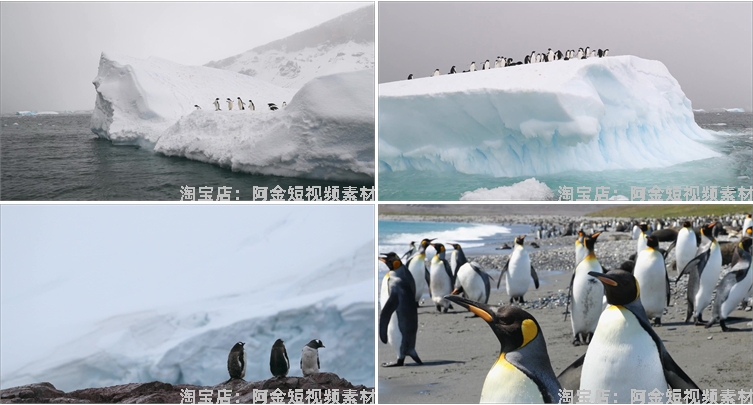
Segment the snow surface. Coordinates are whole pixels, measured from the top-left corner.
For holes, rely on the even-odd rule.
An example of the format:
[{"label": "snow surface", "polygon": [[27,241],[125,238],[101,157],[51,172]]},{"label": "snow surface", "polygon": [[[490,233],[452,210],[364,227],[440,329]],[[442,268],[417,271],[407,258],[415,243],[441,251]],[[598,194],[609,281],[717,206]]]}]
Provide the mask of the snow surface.
[{"label": "snow surface", "polygon": [[[260,228],[235,248],[223,249],[222,254],[205,250],[198,241],[193,257],[164,257],[174,265],[156,272],[149,262],[125,274],[117,268],[89,268],[95,259],[113,254],[83,249],[79,252],[47,247],[63,261],[70,261],[73,254],[82,255],[75,270],[62,273],[56,268],[39,268],[33,259],[21,272],[3,268],[2,321],[2,364],[0,386],[4,388],[46,381],[65,391],[85,388],[156,380],[176,384],[213,385],[228,379],[226,361],[230,348],[238,341],[245,341],[249,362],[245,380],[255,381],[272,377],[268,367],[269,350],[277,337],[285,341],[291,364],[290,375],[300,376],[299,360],[302,347],[312,339],[321,339],[327,348],[320,350],[322,370],[333,372],[357,384],[374,385],[374,240],[340,244],[341,252],[309,252],[309,246],[318,246],[319,241],[310,243],[300,239],[310,234],[330,235],[324,230],[332,219],[293,212],[266,229]],[[249,262],[249,267],[238,272],[237,261]],[[116,254],[137,255],[141,253],[130,251]],[[207,269],[211,269],[212,278],[206,279]],[[294,248],[297,241],[306,245]],[[117,237],[105,239],[117,243]],[[101,243],[89,243],[93,249]]]},{"label": "snow surface", "polygon": [[155,151],[171,156],[179,156],[215,164],[244,172],[291,177],[301,177],[330,180],[373,180],[374,174],[374,70],[363,70],[355,72],[337,74],[317,78],[309,82],[288,102],[287,106],[276,111],[263,110],[251,113],[247,111],[231,111],[222,113],[206,110],[196,110],[183,117],[165,131],[155,146]]},{"label": "snow surface", "polygon": [[374,70],[375,64],[375,44],[374,37],[375,5],[370,5],[338,17],[312,28],[287,37],[222,60],[209,62],[206,66],[225,69],[248,75],[282,87],[298,89],[312,79],[325,75],[368,69]]},{"label": "snow surface", "polygon": [[712,136],[698,126],[694,121],[691,105],[677,82],[662,63],[631,56],[618,56],[534,64],[379,84],[379,171],[417,170],[446,171],[507,177],[553,174],[571,170],[599,171],[613,169],[632,169],[670,166],[682,162],[719,156],[698,141],[711,140]]},{"label": "snow surface", "polygon": [[477,200],[554,200],[554,193],[546,184],[538,181],[534,177],[509,186],[503,186],[492,189],[484,188],[480,188],[473,191],[464,192],[461,196],[460,200],[470,201]]}]

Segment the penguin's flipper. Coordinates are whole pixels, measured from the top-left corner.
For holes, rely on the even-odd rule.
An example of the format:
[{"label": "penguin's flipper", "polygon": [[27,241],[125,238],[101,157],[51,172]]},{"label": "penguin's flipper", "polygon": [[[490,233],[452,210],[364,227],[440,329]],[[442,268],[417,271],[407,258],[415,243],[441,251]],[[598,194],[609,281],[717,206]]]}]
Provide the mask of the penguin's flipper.
[{"label": "penguin's flipper", "polygon": [[585,354],[580,357],[556,377],[561,386],[563,390],[571,390],[574,392],[580,389],[580,384],[582,368],[585,357]]},{"label": "penguin's flipper", "polygon": [[454,286],[455,282],[455,277],[454,279],[453,273],[448,261],[447,260],[443,260],[444,268],[451,282],[451,286]]},{"label": "penguin's flipper", "polygon": [[509,266],[510,259],[508,256],[508,259],[503,269],[500,274],[499,279],[497,282],[497,289],[499,289],[501,281],[506,271],[507,273]]},{"label": "penguin's flipper", "polygon": [[490,280],[490,276],[484,271],[480,267],[477,263],[473,262],[471,266],[476,273],[481,277],[484,284],[486,301],[485,304],[488,304],[488,300],[490,296],[491,285]]},{"label": "penguin's flipper", "polygon": [[683,275],[692,271],[697,267],[697,273],[699,278],[702,271],[707,261],[710,254],[710,250],[706,250],[699,255],[694,258],[689,262],[686,265],[678,276],[675,280],[675,285]]},{"label": "penguin's flipper", "polygon": [[431,290],[430,285],[431,287],[430,280],[431,276],[429,270],[425,268],[425,280],[428,287],[429,293],[431,297]]},{"label": "penguin's flipper", "polygon": [[321,369],[320,364],[320,362],[318,354],[318,349],[317,352],[317,369]]},{"label": "penguin's flipper", "polygon": [[665,254],[664,255],[665,260],[667,256],[676,246],[677,240],[677,238],[676,237],[675,239],[672,243],[667,249]]},{"label": "penguin's flipper", "polygon": [[665,266],[665,271],[666,291],[666,305],[669,306],[670,302],[671,295],[670,282],[668,274],[668,273]]},{"label": "penguin's flipper", "polygon": [[533,279],[535,287],[537,290],[539,287],[539,282],[537,274],[533,266],[532,265],[530,266],[531,270],[531,275]]},{"label": "penguin's flipper", "polygon": [[565,317],[563,321],[566,321],[567,317],[569,313],[569,305],[571,301],[573,284],[574,282],[575,272],[573,272],[568,289],[568,293],[566,301],[566,306]]},{"label": "penguin's flipper", "polygon": [[392,315],[396,310],[399,304],[398,293],[391,293],[380,314],[379,321],[379,336],[382,343],[388,343],[388,326]]}]

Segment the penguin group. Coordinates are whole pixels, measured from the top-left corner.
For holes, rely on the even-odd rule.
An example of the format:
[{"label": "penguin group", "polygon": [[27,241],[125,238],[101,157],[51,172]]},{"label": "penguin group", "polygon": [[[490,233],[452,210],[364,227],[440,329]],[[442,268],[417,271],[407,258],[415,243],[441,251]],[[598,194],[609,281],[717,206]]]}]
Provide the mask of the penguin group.
[{"label": "penguin group", "polygon": [[[232,110],[236,105],[238,110],[242,110],[255,111],[255,105],[251,99],[248,100],[248,103],[246,103],[240,98],[242,97],[237,97],[237,99],[233,100],[229,98],[226,99],[228,110]],[[220,104],[220,99],[216,98],[212,103],[215,108],[215,111],[222,111]],[[198,104],[193,106],[198,110],[202,109]],[[286,102],[283,101],[282,107],[286,107]],[[269,104],[274,105],[274,102]],[[276,105],[274,109],[277,109]]]},{"label": "penguin group", "polygon": [[[539,52],[533,51],[529,54],[525,55],[522,61],[516,61],[512,58],[503,56],[497,56],[493,64],[493,68],[500,68],[534,63],[551,62],[561,60],[565,60],[597,58],[607,57],[609,53],[609,49],[604,49],[592,50],[589,46],[576,50],[566,50],[564,53],[560,50],[554,51],[550,48],[544,52]],[[489,58],[481,64],[481,70],[488,70],[492,68]],[[463,70],[462,73],[473,72],[477,70],[475,61],[471,61],[468,70]],[[440,69],[437,68],[428,76],[433,77],[441,75]],[[452,66],[448,74],[453,74],[457,73],[456,66]],[[413,80],[414,74],[409,74],[407,80]]]},{"label": "penguin group", "polygon": [[[320,362],[317,349],[325,347],[321,340],[313,339],[303,347],[300,362],[300,368],[304,377],[307,377],[319,373],[320,367]],[[270,367],[270,371],[275,378],[282,378],[287,376],[290,370],[290,363],[283,339],[277,339],[273,344],[271,351],[269,363]],[[227,367],[230,378],[228,381],[235,379],[242,379],[246,376],[247,362],[247,355],[244,342],[238,342],[231,348],[227,362]]]}]

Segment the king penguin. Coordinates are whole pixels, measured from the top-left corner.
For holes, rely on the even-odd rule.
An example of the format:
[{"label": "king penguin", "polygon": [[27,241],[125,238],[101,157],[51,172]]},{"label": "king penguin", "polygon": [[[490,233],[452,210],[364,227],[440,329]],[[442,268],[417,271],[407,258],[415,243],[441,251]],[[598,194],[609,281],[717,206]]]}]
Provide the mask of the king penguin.
[{"label": "king penguin", "polygon": [[455,282],[449,262],[445,258],[445,248],[443,244],[437,243],[431,244],[435,248],[436,252],[431,261],[430,268],[430,294],[437,310],[441,312],[447,313],[450,306],[449,302],[442,297],[451,293]]},{"label": "king penguin", "polygon": [[588,344],[596,328],[603,306],[602,298],[604,293],[603,285],[590,274],[592,272],[605,273],[594,253],[594,246],[600,232],[584,236],[584,244],[588,252],[585,258],[577,265],[571,278],[568,301],[572,305],[571,314],[571,323],[574,337],[573,345]]},{"label": "king penguin", "polygon": [[485,321],[491,327],[501,346],[500,352],[496,361],[486,376],[481,393],[480,403],[560,403],[560,385],[552,368],[548,354],[544,337],[539,324],[534,317],[524,310],[514,306],[503,306],[495,313],[491,308],[484,304],[453,295],[445,298],[466,308]]},{"label": "king penguin", "polygon": [[623,270],[615,269],[605,274],[590,271],[589,275],[597,279],[604,286],[608,307],[601,313],[596,330],[586,353],[561,373],[558,379],[564,389],[578,389],[593,392],[608,390],[609,400],[618,403],[632,403],[631,391],[636,390],[648,393],[657,390],[663,393],[667,391],[668,386],[674,389],[699,389],[687,374],[676,364],[651,326],[641,304],[639,284],[633,275]]},{"label": "king penguin", "polygon": [[421,298],[428,287],[429,283],[429,271],[426,267],[426,249],[434,239],[423,239],[418,248],[418,252],[407,259],[406,266],[410,272],[414,280],[415,286],[414,290],[415,300],[418,304]]},{"label": "king penguin", "polygon": [[488,303],[491,287],[491,283],[489,275],[482,269],[478,263],[474,262],[469,262],[462,265],[457,272],[456,277],[455,288],[452,293],[454,295],[462,294],[468,299],[479,302]]},{"label": "king penguin", "polygon": [[271,352],[270,361],[270,369],[274,377],[285,377],[289,370],[289,361],[285,346],[283,340],[277,339],[273,345]]},{"label": "king penguin", "polygon": [[490,64],[489,60],[486,60],[483,65],[483,70],[489,70],[490,66]]},{"label": "king penguin", "polygon": [[[458,271],[461,266],[468,262],[468,261],[464,253],[460,244],[451,244],[454,250],[451,252],[449,261],[451,270],[452,270],[453,277],[456,277]],[[455,286],[457,288],[457,281]]]},{"label": "king penguin", "polygon": [[325,348],[321,340],[315,339],[306,344],[303,348],[300,362],[300,366],[304,377],[319,373],[320,363],[318,353],[318,348]]},{"label": "king penguin", "polygon": [[713,291],[721,272],[722,262],[722,256],[720,247],[712,233],[717,222],[712,223],[704,226],[700,230],[702,237],[701,243],[697,250],[696,255],[682,270],[675,283],[681,278],[683,274],[688,273],[687,298],[688,303],[685,323],[689,322],[693,317],[695,325],[703,325],[702,314],[703,310],[711,303]]},{"label": "king penguin", "polygon": [[697,240],[690,221],[683,221],[683,228],[679,231],[675,245],[676,245],[676,268],[678,273],[682,271],[693,258],[695,257],[697,249]]},{"label": "king penguin", "polygon": [[237,100],[238,105],[240,110],[245,110],[244,104],[240,97],[238,97]]},{"label": "king penguin", "polygon": [[637,255],[634,267],[633,274],[641,288],[642,292],[640,297],[641,303],[645,310],[648,318],[653,320],[655,326],[661,326],[661,318],[670,298],[669,281],[665,264],[664,257],[658,248],[659,242],[654,235],[647,237],[647,248]]},{"label": "king penguin", "polygon": [[525,235],[522,236],[516,237],[513,251],[510,256],[501,273],[498,282],[497,288],[499,288],[502,277],[505,276],[507,293],[510,298],[510,303],[517,302],[524,303],[524,295],[527,291],[530,284],[530,278],[532,278],[536,289],[540,288],[537,274],[534,268],[531,264],[530,257],[524,246]]},{"label": "king penguin", "polygon": [[405,357],[410,356],[417,364],[423,364],[415,351],[416,337],[418,328],[417,303],[415,299],[415,284],[412,276],[393,251],[386,255],[380,256],[379,260],[385,263],[389,270],[385,280],[388,284],[388,297],[384,303],[379,318],[379,338],[384,343],[389,343],[397,353],[397,362],[381,364],[385,367],[403,366]]},{"label": "king penguin", "polygon": [[239,342],[234,345],[229,354],[227,365],[230,379],[243,379],[245,376],[247,360],[247,356],[244,348],[245,342]]},{"label": "king penguin", "polygon": [[712,317],[706,325],[706,329],[710,327],[716,322],[719,322],[723,332],[733,329],[726,326],[725,322],[729,315],[747,296],[753,286],[753,263],[751,259],[751,248],[753,240],[748,237],[744,237],[738,244],[737,251],[739,258],[731,271],[724,276],[716,288],[716,296],[712,308]]},{"label": "king penguin", "polygon": [[583,243],[585,235],[582,229],[578,231],[578,236],[575,242],[575,267],[585,258],[588,253],[588,250]]},{"label": "king penguin", "polygon": [[646,248],[647,244],[646,238],[647,238],[648,225],[646,223],[642,223],[638,225],[638,227],[640,229],[640,233],[637,238],[637,247],[636,254],[640,253],[642,251]]}]

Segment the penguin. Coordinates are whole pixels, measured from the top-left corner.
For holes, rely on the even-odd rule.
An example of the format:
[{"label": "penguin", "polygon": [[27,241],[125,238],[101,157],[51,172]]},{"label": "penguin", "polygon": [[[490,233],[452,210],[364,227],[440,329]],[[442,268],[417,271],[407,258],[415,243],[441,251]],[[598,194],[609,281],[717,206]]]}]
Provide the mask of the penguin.
[{"label": "penguin", "polygon": [[278,108],[275,103],[268,103],[268,106],[271,111],[276,111]]},{"label": "penguin", "polygon": [[244,104],[240,97],[238,97],[237,100],[238,105],[240,110],[245,110]]},{"label": "penguin", "polygon": [[675,281],[675,284],[685,273],[689,274],[687,289],[687,300],[688,304],[685,322],[688,323],[693,317],[695,325],[703,325],[702,314],[703,310],[711,303],[712,295],[715,285],[720,276],[722,264],[722,258],[720,246],[712,234],[716,221],[706,225],[700,229],[702,237],[702,241],[696,252],[696,256],[685,266]]},{"label": "penguin", "polygon": [[598,49],[597,54],[597,55],[599,58],[603,57],[603,53],[602,49]]},{"label": "penguin", "polygon": [[653,235],[647,238],[647,248],[637,255],[633,270],[633,274],[642,290],[640,298],[641,303],[645,310],[648,318],[653,320],[653,326],[661,326],[661,318],[665,308],[669,305],[670,295],[668,274],[667,274],[664,257],[658,248],[659,243],[656,237]]},{"label": "penguin", "polygon": [[453,74],[457,73],[456,71],[456,67],[453,65],[450,70],[449,74]]},{"label": "penguin", "polygon": [[286,107],[286,105],[287,105],[285,101],[283,101],[282,106],[282,107]]},{"label": "penguin", "polygon": [[716,296],[712,308],[712,316],[705,327],[709,328],[718,321],[724,333],[732,329],[726,326],[725,322],[729,315],[747,296],[753,286],[753,272],[751,256],[751,247],[753,243],[753,239],[744,236],[737,246],[737,252],[739,259],[730,272],[725,275],[716,287]]},{"label": "penguin", "polygon": [[321,340],[315,339],[306,344],[303,348],[300,363],[300,367],[304,377],[319,373],[320,363],[318,353],[318,348],[325,348]]},{"label": "penguin", "polygon": [[228,104],[228,109],[231,110],[232,110],[233,106],[233,100],[232,100],[229,98],[226,99],[226,100]]},{"label": "penguin", "polygon": [[657,390],[663,393],[667,391],[668,386],[674,389],[699,389],[689,376],[678,366],[667,351],[660,338],[652,328],[641,304],[639,285],[634,276],[626,271],[615,269],[605,274],[590,271],[589,276],[596,278],[604,287],[608,307],[601,313],[596,330],[586,353],[578,359],[559,375],[558,379],[564,389],[576,389],[592,391],[609,390],[609,400],[618,403],[631,403],[631,390],[650,392]]},{"label": "penguin", "polygon": [[473,61],[470,66],[470,72],[474,72],[476,69],[475,65],[475,61]]},{"label": "penguin", "polygon": [[415,298],[416,288],[412,275],[393,251],[385,255],[380,255],[379,260],[386,264],[389,270],[388,275],[384,278],[388,283],[389,296],[384,303],[379,316],[379,338],[384,343],[388,343],[397,351],[397,361],[393,363],[383,363],[383,367],[403,366],[405,357],[410,356],[417,364],[423,364],[415,350],[416,338],[418,327],[417,302]]},{"label": "penguin", "polygon": [[685,220],[683,223],[683,227],[679,232],[675,243],[676,255],[675,253],[676,261],[676,268],[678,273],[682,271],[693,258],[695,257],[697,248],[697,241],[695,233],[690,222]]},{"label": "penguin", "polygon": [[491,287],[490,276],[482,269],[478,263],[474,262],[468,262],[460,266],[456,274],[455,288],[452,292],[452,295],[464,294],[464,296],[471,300],[485,303],[488,303]]},{"label": "penguin", "polygon": [[524,64],[530,64],[531,62],[531,57],[530,55],[526,55],[524,59]]},{"label": "penguin", "polygon": [[426,249],[434,239],[423,239],[419,245],[417,253],[410,257],[406,262],[406,267],[410,272],[414,280],[415,286],[414,290],[415,300],[418,303],[423,295],[425,290],[428,289],[429,281],[429,271],[426,267],[426,255],[425,253]]},{"label": "penguin", "polygon": [[575,242],[575,267],[585,258],[588,253],[588,250],[583,243],[585,235],[582,229],[578,231],[578,236]]},{"label": "penguin", "polygon": [[500,57],[498,56],[495,60],[494,64],[494,68],[499,68],[500,66]]},{"label": "penguin", "polygon": [[554,60],[554,53],[551,48],[548,48],[548,53],[546,54],[547,58],[547,62],[550,62]]},{"label": "penguin", "polygon": [[430,244],[435,248],[436,252],[431,261],[430,268],[430,280],[429,284],[431,296],[437,310],[446,314],[451,306],[449,302],[442,297],[451,293],[455,282],[452,271],[448,262],[445,258],[445,248],[443,244],[437,243]]},{"label": "penguin", "polygon": [[555,60],[561,60],[563,58],[563,54],[559,49],[556,53],[555,51]]},{"label": "penguin", "polygon": [[228,356],[227,366],[230,377],[230,379],[242,379],[245,377],[247,360],[247,356],[244,348],[245,342],[237,342],[232,348]]},{"label": "penguin", "polygon": [[583,48],[579,48],[577,54],[577,59],[581,59],[583,56]]},{"label": "penguin", "polygon": [[289,361],[285,346],[283,340],[277,339],[274,344],[271,351],[270,364],[270,369],[274,377],[278,377],[278,378],[287,376],[289,369]]},{"label": "penguin", "polygon": [[532,51],[530,55],[530,63],[536,63],[536,55],[535,51]]},{"label": "penguin", "polygon": [[512,252],[500,275],[497,287],[498,289],[502,278],[505,275],[507,293],[510,298],[510,303],[517,302],[524,303],[524,295],[527,291],[530,284],[529,277],[532,278],[536,289],[540,288],[537,274],[534,268],[531,264],[530,257],[524,246],[524,241],[525,235],[516,237],[514,247]]},{"label": "penguin", "polygon": [[594,253],[594,247],[600,232],[589,235],[584,236],[584,244],[588,252],[586,256],[576,267],[571,278],[569,292],[568,303],[572,305],[571,316],[571,322],[574,339],[572,343],[576,346],[589,343],[597,325],[603,306],[602,299],[604,292],[604,288],[596,279],[589,275],[589,272],[605,273]]},{"label": "penguin", "polygon": [[486,60],[483,65],[483,70],[488,70],[490,65],[490,64],[489,60]]},{"label": "penguin", "polygon": [[[454,249],[450,255],[450,261],[449,259],[450,266],[453,276],[456,277],[458,271],[461,266],[468,262],[462,249],[460,244],[450,244]],[[457,281],[454,286],[457,287]]]},{"label": "penguin", "polygon": [[590,47],[586,47],[584,52],[584,56],[587,58],[590,57]]},{"label": "penguin", "polygon": [[413,78],[413,74],[409,74],[407,80],[412,80]]},{"label": "penguin", "polygon": [[213,104],[215,105],[216,109],[215,111],[221,111],[219,102],[219,98],[216,98],[216,99]]},{"label": "penguin", "polygon": [[409,258],[415,254],[418,250],[417,246],[415,241],[411,241],[409,245],[410,247],[408,251],[401,256],[401,259],[405,258]]},{"label": "penguin", "polygon": [[254,111],[255,109],[255,107],[251,99],[250,98],[248,105],[249,112],[250,111]]},{"label": "penguin", "polygon": [[201,107],[198,105],[194,105],[194,108],[195,106],[197,110],[201,110]]},{"label": "penguin", "polygon": [[603,53],[603,56],[606,57],[608,56],[609,49],[605,49]]},{"label": "penguin", "polygon": [[742,234],[745,235],[747,231],[748,228],[753,228],[753,219],[751,215],[752,214],[747,214],[743,222],[742,230]]},{"label": "penguin", "polygon": [[648,235],[647,233],[648,229],[648,225],[644,223],[642,223],[638,225],[638,227],[640,229],[640,233],[637,238],[637,248],[636,253],[639,253],[645,249],[647,245],[646,242],[646,238]]},{"label": "penguin", "polygon": [[439,76],[440,74],[440,73],[439,69],[435,69],[435,70],[432,75],[433,76]]},{"label": "penguin", "polygon": [[520,308],[513,306],[503,306],[495,313],[491,308],[484,304],[453,295],[445,298],[466,308],[485,321],[490,327],[500,343],[501,349],[496,361],[486,376],[481,392],[480,403],[561,403],[560,393],[561,387],[552,368],[541,327],[531,314]]}]

